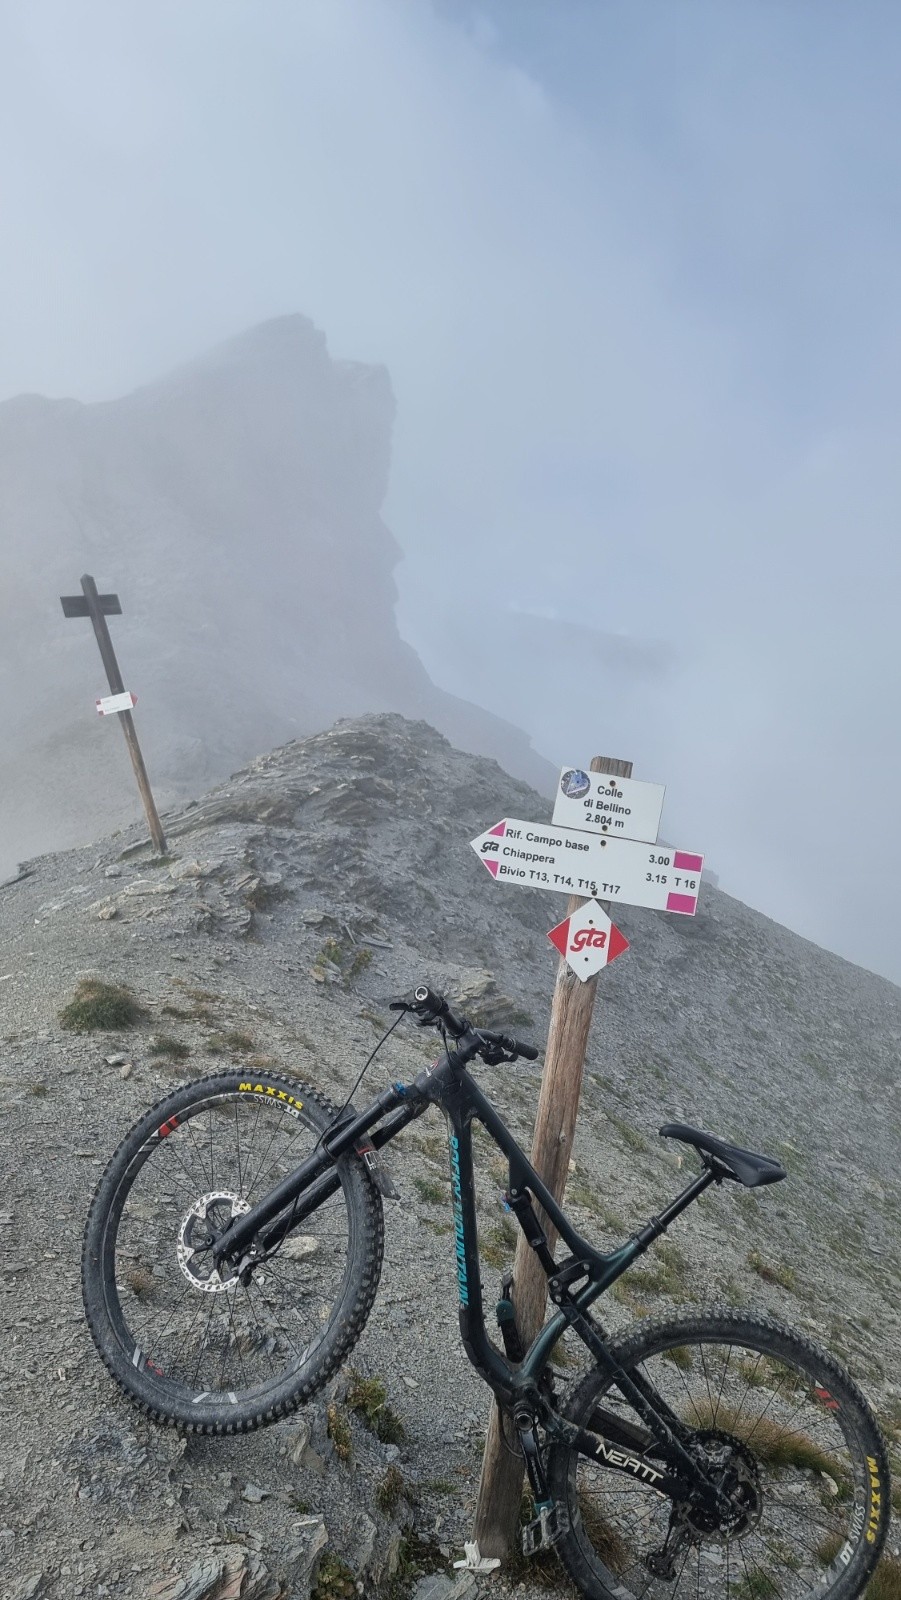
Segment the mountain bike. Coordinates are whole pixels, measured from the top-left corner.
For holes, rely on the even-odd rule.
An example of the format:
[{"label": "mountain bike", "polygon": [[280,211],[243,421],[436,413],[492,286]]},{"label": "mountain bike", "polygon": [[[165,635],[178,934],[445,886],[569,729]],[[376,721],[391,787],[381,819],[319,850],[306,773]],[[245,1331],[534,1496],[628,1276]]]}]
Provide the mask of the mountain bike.
[{"label": "mountain bike", "polygon": [[[538,1056],[533,1046],[455,1016],[442,996],[423,986],[392,1007],[441,1033],[444,1054],[409,1083],[394,1083],[359,1113],[349,1101],[340,1109],[288,1076],[248,1071],[214,1075],[177,1089],[149,1111],[123,1140],[101,1179],[86,1222],[82,1285],[88,1322],[102,1359],[123,1390],[151,1419],[207,1434],[237,1434],[281,1418],[315,1394],[348,1356],[366,1323],[377,1288],[383,1247],[382,1193],[392,1189],[378,1152],[432,1105],[447,1117],[461,1339],[468,1358],[497,1398],[511,1445],[522,1452],[535,1512],[522,1537],[527,1553],[554,1545],[580,1591],[594,1600],[638,1600],[707,1595],[718,1600],[846,1600],[860,1591],[877,1563],[889,1522],[889,1474],[879,1430],[858,1387],[830,1355],[771,1319],[717,1308],[680,1319],[641,1322],[624,1336],[610,1337],[590,1308],[704,1190],[727,1179],[752,1188],[784,1178],[781,1164],[680,1123],[659,1130],[695,1150],[701,1166],[681,1193],[618,1248],[602,1252],[574,1228],[468,1070],[477,1059],[492,1067]],[[502,1281],[494,1339],[486,1326],[478,1248],[472,1138],[472,1121],[480,1123],[508,1161],[505,1201],[545,1271],[552,1313],[528,1349],[522,1347],[509,1275]],[[552,1355],[566,1331],[587,1347],[591,1367],[561,1400]],[[566,1250],[557,1260],[545,1234],[547,1218]]]}]

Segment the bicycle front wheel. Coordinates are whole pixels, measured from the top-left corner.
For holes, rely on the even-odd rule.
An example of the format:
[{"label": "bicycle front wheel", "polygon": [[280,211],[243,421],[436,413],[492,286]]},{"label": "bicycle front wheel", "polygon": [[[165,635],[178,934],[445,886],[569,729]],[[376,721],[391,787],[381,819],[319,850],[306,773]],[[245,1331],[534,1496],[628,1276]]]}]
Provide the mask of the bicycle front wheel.
[{"label": "bicycle front wheel", "polygon": [[92,1202],[85,1232],[82,1269],[84,1303],[91,1332],[104,1362],[123,1390],[151,1417],[195,1432],[228,1433],[251,1430],[291,1411],[322,1386],[351,1350],[364,1326],[378,1284],[383,1244],[382,1203],[359,1158],[344,1156],[335,1165],[341,1184],[243,1285],[235,1275],[214,1270],[209,1242],[307,1157],[334,1116],[334,1107],[296,1081],[266,1074],[227,1073],[184,1086],[158,1103],[128,1134],[110,1162]]},{"label": "bicycle front wheel", "polygon": [[[700,1511],[678,1506],[643,1483],[558,1443],[550,1452],[549,1471],[553,1495],[566,1509],[569,1525],[557,1548],[574,1581],[593,1600],[766,1600],[847,1600],[859,1593],[876,1564],[887,1531],[890,1499],[888,1467],[879,1431],[858,1388],[836,1362],[805,1339],[770,1320],[710,1312],[694,1319],[645,1325],[613,1351],[628,1375],[643,1377],[691,1431],[691,1443],[728,1490],[733,1510],[716,1525]],[[574,1390],[563,1414],[571,1423],[604,1436],[603,1411],[642,1426],[606,1373],[595,1368]]]}]

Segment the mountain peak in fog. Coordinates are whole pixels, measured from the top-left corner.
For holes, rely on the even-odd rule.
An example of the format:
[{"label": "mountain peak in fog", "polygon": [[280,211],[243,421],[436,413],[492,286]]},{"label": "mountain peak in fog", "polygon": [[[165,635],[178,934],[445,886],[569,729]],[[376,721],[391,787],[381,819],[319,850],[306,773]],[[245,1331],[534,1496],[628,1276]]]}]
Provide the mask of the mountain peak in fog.
[{"label": "mountain peak in fog", "polygon": [[394,569],[401,552],[379,513],[388,483],[395,403],[386,369],[331,359],[324,335],[305,317],[291,315],[252,328],[122,399],[90,405],[23,395],[0,406],[0,517],[5,534],[0,559],[0,835],[4,870],[19,856],[87,839],[139,813],[126,752],[111,719],[97,719],[93,700],[107,690],[90,624],[63,619],[58,596],[78,591],[81,573],[91,572],[101,590],[119,593],[125,615],[110,622],[126,685],[139,696],[137,719],[150,774],[161,806],[187,797],[274,744],[330,725],[336,717],[389,710],[427,719],[465,748],[494,756],[513,772],[546,788],[552,773],[517,729],[438,689],[396,628]]}]

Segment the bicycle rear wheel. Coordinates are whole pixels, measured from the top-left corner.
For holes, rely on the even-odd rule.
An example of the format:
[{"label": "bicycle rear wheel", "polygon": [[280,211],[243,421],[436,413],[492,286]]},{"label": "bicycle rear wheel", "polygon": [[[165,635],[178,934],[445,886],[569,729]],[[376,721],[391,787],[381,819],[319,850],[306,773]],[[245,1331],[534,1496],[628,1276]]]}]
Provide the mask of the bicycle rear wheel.
[{"label": "bicycle rear wheel", "polygon": [[[890,1499],[888,1466],[879,1432],[860,1391],[838,1364],[802,1337],[770,1321],[714,1311],[689,1320],[644,1325],[613,1352],[625,1371],[645,1378],[693,1433],[713,1469],[725,1473],[734,1509],[727,1527],[710,1528],[699,1513],[681,1512],[649,1486],[558,1443],[549,1452],[550,1490],[568,1513],[569,1529],[559,1541],[558,1550],[576,1584],[592,1600],[793,1600],[849,1600],[861,1590],[877,1562],[887,1529]],[[635,1424],[639,1420],[605,1373],[595,1368],[572,1392],[563,1415],[580,1427],[604,1434],[598,1406]]]},{"label": "bicycle rear wheel", "polygon": [[243,1213],[311,1153],[335,1112],[328,1102],[294,1080],[262,1074],[227,1073],[181,1087],[152,1108],[123,1140],[108,1166],[92,1202],[86,1226],[82,1266],[83,1295],[88,1322],[102,1359],[123,1390],[151,1417],[195,1432],[228,1433],[251,1430],[291,1411],[322,1386],[356,1344],[376,1293],[382,1257],[383,1223],[380,1198],[358,1157],[342,1157],[336,1165],[341,1185],[284,1242],[277,1254],[254,1272],[248,1284],[212,1268],[208,1241],[234,1217]]}]

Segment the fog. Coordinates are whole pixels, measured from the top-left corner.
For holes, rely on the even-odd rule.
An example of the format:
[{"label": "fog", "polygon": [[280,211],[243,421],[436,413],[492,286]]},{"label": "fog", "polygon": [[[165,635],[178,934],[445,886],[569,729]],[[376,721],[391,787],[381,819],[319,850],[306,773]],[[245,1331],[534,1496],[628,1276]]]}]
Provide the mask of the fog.
[{"label": "fog", "polygon": [[706,855],[727,891],[839,953],[901,980],[893,838],[898,771],[898,302],[901,15],[882,3],[697,4],[428,0],[208,0],[0,6],[1,399],[23,391],[101,401],[128,391],[255,322],[295,310],[315,319],[337,357],[388,365],[398,406],[386,519],[401,547],[399,625],[437,683],[519,723],[555,764],[603,753],[633,759],[636,776],[667,784],[664,836]]}]

